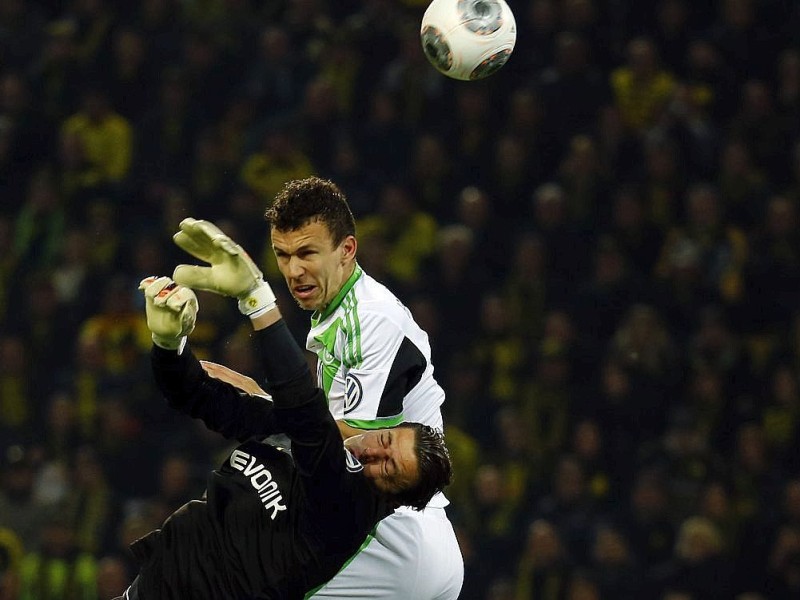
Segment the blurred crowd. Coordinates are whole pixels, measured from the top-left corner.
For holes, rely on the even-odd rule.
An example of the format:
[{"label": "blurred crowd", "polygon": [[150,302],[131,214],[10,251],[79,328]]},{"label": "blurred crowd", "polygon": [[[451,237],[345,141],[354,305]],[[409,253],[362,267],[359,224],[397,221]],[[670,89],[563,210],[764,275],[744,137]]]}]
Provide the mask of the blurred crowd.
[{"label": "blurred crowd", "polygon": [[[422,54],[418,30],[426,0],[0,0],[0,600],[106,600],[122,592],[133,572],[127,545],[204,488],[204,476],[224,458],[229,442],[168,409],[153,385],[139,280],[188,260],[170,239],[184,216],[213,220],[260,260],[298,340],[303,341],[309,317],[293,307],[271,257],[263,211],[284,181],[317,173],[344,188],[358,221],[359,259],[365,270],[396,292],[431,336],[437,379],[446,387],[445,425],[457,475],[448,493],[466,564],[463,600],[779,600],[800,598],[800,4],[791,0],[510,0],[518,24],[518,44],[508,64],[484,82],[455,82],[434,71]],[[257,377],[246,326],[231,301],[201,293],[199,323],[190,341],[198,354]]]}]

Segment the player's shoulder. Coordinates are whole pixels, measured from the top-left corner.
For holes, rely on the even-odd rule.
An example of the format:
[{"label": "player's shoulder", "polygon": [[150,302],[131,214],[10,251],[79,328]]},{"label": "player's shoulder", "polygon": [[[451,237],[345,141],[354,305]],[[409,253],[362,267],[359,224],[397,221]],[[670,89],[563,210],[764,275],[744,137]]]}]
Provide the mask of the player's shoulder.
[{"label": "player's shoulder", "polygon": [[387,287],[370,276],[365,272],[354,287],[353,301],[351,305],[358,313],[360,318],[364,319],[375,320],[385,319],[397,322],[401,322],[410,318],[407,308],[402,303]]}]

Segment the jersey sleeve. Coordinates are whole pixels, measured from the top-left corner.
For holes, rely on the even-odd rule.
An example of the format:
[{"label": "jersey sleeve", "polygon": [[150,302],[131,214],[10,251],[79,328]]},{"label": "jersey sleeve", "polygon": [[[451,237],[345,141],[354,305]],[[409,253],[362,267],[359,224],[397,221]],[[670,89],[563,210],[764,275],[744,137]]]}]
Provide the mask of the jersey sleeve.
[{"label": "jersey sleeve", "polygon": [[[377,521],[377,515],[382,505],[376,492],[372,490],[362,473],[363,467],[344,447],[340,432],[328,408],[323,390],[316,386],[305,362],[302,369],[276,383],[274,377],[268,389],[274,399],[276,420],[281,431],[287,434],[292,443],[292,455],[307,504],[302,526],[306,534],[316,538],[326,552],[341,552],[343,548],[348,548],[345,558],[353,553],[352,543],[361,541],[368,531]],[[286,358],[286,352],[277,352],[274,343],[271,352],[266,336],[271,334],[263,334],[259,336],[263,364],[271,363],[271,371],[277,374]],[[273,330],[270,340],[274,342],[279,334],[288,339],[288,328],[283,331]]]},{"label": "jersey sleeve", "polygon": [[202,420],[208,428],[226,437],[244,441],[255,436],[267,436],[278,432],[272,401],[263,397],[245,394],[230,384],[212,378],[204,370],[188,346],[180,354],[152,345],[151,362],[156,383],[171,407],[192,417]]},{"label": "jersey sleeve", "polygon": [[337,375],[339,380],[330,388],[337,397],[329,396],[332,408],[338,404],[341,414],[334,416],[344,419],[347,424],[360,429],[375,429],[394,426],[404,421],[403,406],[405,396],[419,381],[428,365],[423,354],[406,335],[394,319],[378,310],[367,309],[347,320],[343,329],[343,343],[341,347],[342,368]]}]

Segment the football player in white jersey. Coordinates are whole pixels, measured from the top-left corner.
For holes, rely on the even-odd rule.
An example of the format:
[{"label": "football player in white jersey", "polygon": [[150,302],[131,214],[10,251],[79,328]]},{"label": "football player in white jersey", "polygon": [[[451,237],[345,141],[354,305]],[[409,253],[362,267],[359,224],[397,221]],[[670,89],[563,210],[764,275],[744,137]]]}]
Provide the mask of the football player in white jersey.
[{"label": "football player in white jersey", "polygon": [[[445,393],[434,379],[428,335],[416,324],[407,308],[384,286],[362,271],[356,260],[357,244],[354,219],[343,193],[333,182],[314,177],[288,182],[265,213],[278,266],[293,297],[302,308],[313,311],[306,347],[318,356],[317,382],[327,395],[330,410],[345,438],[373,429],[387,428],[406,420],[418,422],[442,429],[441,405]],[[445,513],[446,498],[439,493],[422,512],[402,509],[381,521],[356,555],[333,579],[308,596],[315,598],[372,598],[404,600],[456,600],[463,582],[463,561],[453,528]],[[203,228],[203,222],[188,218],[181,223],[181,230]],[[183,245],[185,250],[204,260],[210,260]],[[179,272],[176,268],[174,279],[180,282]]]}]

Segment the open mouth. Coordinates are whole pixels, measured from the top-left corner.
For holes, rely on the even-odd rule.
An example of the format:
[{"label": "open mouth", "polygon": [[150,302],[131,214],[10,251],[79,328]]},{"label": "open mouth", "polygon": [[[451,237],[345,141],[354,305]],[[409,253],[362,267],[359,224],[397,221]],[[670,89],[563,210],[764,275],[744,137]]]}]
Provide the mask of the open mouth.
[{"label": "open mouth", "polygon": [[303,299],[311,296],[316,290],[316,286],[308,284],[310,285],[303,285],[295,286],[293,289],[295,297]]}]

